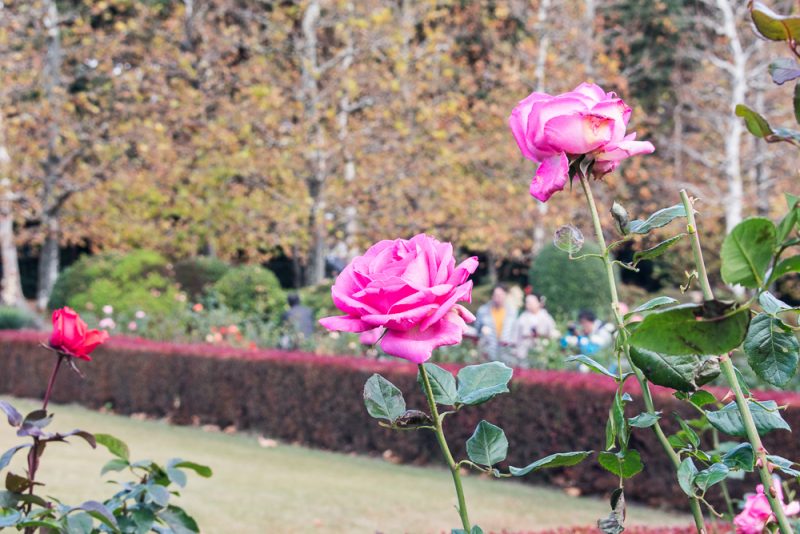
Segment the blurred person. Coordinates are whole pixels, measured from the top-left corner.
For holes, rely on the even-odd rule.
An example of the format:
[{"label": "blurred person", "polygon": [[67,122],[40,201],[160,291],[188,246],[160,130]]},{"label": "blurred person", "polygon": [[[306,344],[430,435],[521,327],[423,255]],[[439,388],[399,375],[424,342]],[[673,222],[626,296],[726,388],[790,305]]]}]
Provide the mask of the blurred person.
[{"label": "blurred person", "polygon": [[561,343],[562,347],[577,347],[584,355],[592,355],[607,347],[612,346],[614,329],[613,325],[606,323],[597,318],[594,312],[590,310],[582,310],[578,316],[578,324],[569,326],[568,334],[562,338]]},{"label": "blurred person", "polygon": [[490,301],[482,305],[477,311],[474,325],[479,338],[479,349],[491,361],[509,359],[509,347],[514,343],[514,327],[516,316],[516,310],[507,298],[508,291],[505,285],[499,283],[493,289]]},{"label": "blurred person", "polygon": [[282,317],[282,324],[289,329],[281,336],[280,343],[281,348],[288,349],[298,349],[302,342],[309,339],[313,336],[314,328],[314,312],[308,307],[301,304],[299,296],[295,293],[290,293],[287,297],[287,302],[289,306],[289,310],[284,313]]},{"label": "blurred person", "polygon": [[520,362],[526,363],[530,350],[536,347],[541,341],[558,338],[559,334],[554,319],[543,306],[538,296],[530,294],[525,297],[525,308],[516,321],[514,330],[515,334],[515,348],[516,356]]}]

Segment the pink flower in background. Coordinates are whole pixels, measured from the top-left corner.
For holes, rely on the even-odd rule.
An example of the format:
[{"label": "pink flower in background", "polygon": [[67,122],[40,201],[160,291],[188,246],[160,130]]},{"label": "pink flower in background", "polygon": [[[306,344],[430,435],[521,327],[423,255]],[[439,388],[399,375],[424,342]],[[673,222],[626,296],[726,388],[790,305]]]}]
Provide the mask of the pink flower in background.
[{"label": "pink flower in background", "polygon": [[102,307],[103,314],[110,315],[113,313],[113,307],[110,305],[106,305]]},{"label": "pink flower in background", "polygon": [[112,330],[116,328],[116,324],[114,320],[110,317],[105,317],[98,322],[98,326],[103,329],[110,329]]},{"label": "pink flower in background", "polygon": [[135,331],[138,329],[138,325],[135,321],[131,321],[128,325],[128,330],[131,331]]},{"label": "pink flower in background", "polygon": [[636,133],[625,134],[631,110],[614,92],[607,93],[595,84],[583,83],[569,92],[555,96],[536,92],[532,93],[516,106],[509,117],[509,126],[524,157],[540,164],[530,186],[531,195],[545,203],[554,193],[563,189],[568,181],[570,164],[579,157],[584,155],[594,160],[593,175],[600,177],[614,170],[621,160],[639,154],[651,153],[655,150],[652,144],[635,140]]},{"label": "pink flower in background", "polygon": [[323,318],[319,321],[326,329],[353,332],[366,332],[382,327],[387,331],[381,339],[380,345],[384,352],[416,363],[427,361],[436,347],[460,343],[467,323],[476,318],[457,302],[471,300],[472,281],[468,279],[478,266],[477,258],[473,257],[456,266],[451,243],[441,242],[424,234],[420,234],[410,239],[384,240],[370,247],[363,256],[356,257],[337,278],[331,292],[334,304],[347,315]]},{"label": "pink flower in background", "polygon": [[[743,510],[735,517],[734,522],[737,534],[761,534],[768,523],[775,520],[768,500],[765,494],[763,485],[756,486],[756,494],[748,495]],[[789,504],[784,504],[782,486],[778,477],[774,477],[772,486],[775,491],[777,499],[781,502],[784,512],[788,516],[797,515],[800,511],[800,502],[794,501]]]}]

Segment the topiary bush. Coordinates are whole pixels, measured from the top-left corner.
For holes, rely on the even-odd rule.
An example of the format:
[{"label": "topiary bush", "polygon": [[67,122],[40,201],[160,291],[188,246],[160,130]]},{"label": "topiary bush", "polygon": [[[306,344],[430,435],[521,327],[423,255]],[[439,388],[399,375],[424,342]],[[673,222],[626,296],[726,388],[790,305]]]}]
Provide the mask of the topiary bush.
[{"label": "topiary bush", "polygon": [[221,304],[234,311],[261,317],[267,316],[277,320],[286,308],[286,295],[280,285],[278,278],[269,270],[257,265],[246,265],[232,268],[212,286],[212,290]]},{"label": "topiary bush", "polygon": [[[578,260],[571,260],[566,252],[561,251],[553,245],[547,245],[533,260],[529,273],[529,281],[535,293],[547,298],[546,305],[551,314],[558,316],[574,316],[578,310],[589,309],[600,315],[604,316],[609,308],[611,299],[603,263],[594,258],[586,258]],[[600,249],[595,243],[586,242],[579,254],[600,254]]]},{"label": "topiary bush", "polygon": [[211,286],[219,280],[230,270],[231,266],[227,263],[217,258],[211,257],[197,257],[179,261],[174,265],[175,278],[180,287],[192,298],[196,298],[202,294],[207,288]]},{"label": "topiary bush", "polygon": [[31,312],[16,307],[6,306],[0,306],[0,330],[18,330],[28,328],[32,328],[36,326],[36,322]]},{"label": "topiary bush", "polygon": [[174,316],[184,308],[185,296],[180,293],[173,280],[171,268],[167,260],[156,251],[140,250],[125,254],[111,253],[84,257],[61,273],[55,285],[49,304],[51,310],[67,305],[82,313],[87,310],[97,315],[104,305],[113,305],[114,316],[129,320],[139,311],[143,311],[153,319]]}]

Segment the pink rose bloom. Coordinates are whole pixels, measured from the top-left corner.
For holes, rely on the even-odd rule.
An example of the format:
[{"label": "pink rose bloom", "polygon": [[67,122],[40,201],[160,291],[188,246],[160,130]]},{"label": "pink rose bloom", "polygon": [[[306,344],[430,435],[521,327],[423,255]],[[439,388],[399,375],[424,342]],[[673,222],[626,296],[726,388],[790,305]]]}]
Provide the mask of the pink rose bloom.
[{"label": "pink rose bloom", "polygon": [[[734,520],[737,534],[761,534],[768,523],[775,520],[768,500],[765,494],[763,485],[756,486],[756,494],[748,495],[742,512],[737,515]],[[800,511],[800,503],[795,501],[787,505],[783,503],[783,493],[779,477],[773,477],[773,487],[776,493],[777,499],[781,502],[784,512],[788,516],[797,515]]]},{"label": "pink rose bloom", "polygon": [[107,332],[99,330],[89,330],[86,324],[75,311],[68,307],[64,307],[53,312],[52,317],[53,330],[49,339],[49,346],[60,353],[68,356],[91,361],[90,355],[98,346],[106,341],[109,336]]},{"label": "pink rose bloom", "polygon": [[326,329],[353,332],[365,332],[382,327],[387,331],[381,339],[380,345],[384,352],[417,363],[422,363],[430,358],[434,349],[440,346],[459,344],[467,322],[475,321],[475,317],[457,302],[471,302],[472,282],[467,279],[478,266],[477,258],[471,257],[456,267],[451,244],[441,242],[424,234],[420,234],[410,239],[384,240],[370,247],[363,256],[356,257],[337,278],[331,292],[334,304],[347,315],[323,318],[319,321]]},{"label": "pink rose bloom", "polygon": [[652,153],[655,147],[649,142],[635,141],[636,133],[625,134],[631,110],[614,92],[607,93],[596,84],[582,83],[572,91],[556,96],[535,92],[520,102],[513,110],[509,118],[509,125],[523,156],[540,164],[530,186],[531,195],[543,202],[547,201],[554,193],[563,189],[568,181],[570,164],[582,155],[594,160],[592,172],[598,178],[616,169],[621,160],[639,154]]}]

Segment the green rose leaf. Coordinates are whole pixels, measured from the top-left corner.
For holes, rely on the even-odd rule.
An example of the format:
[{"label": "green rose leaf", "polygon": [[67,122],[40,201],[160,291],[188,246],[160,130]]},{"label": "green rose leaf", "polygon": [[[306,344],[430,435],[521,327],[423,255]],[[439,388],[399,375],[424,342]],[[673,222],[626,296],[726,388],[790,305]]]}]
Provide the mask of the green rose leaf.
[{"label": "green rose leaf", "polygon": [[755,463],[755,455],[752,447],[750,443],[740,443],[722,456],[721,461],[731,469],[740,469],[749,472],[753,471]]},{"label": "green rose leaf", "polygon": [[694,478],[694,482],[696,486],[705,492],[712,486],[727,478],[730,471],[727,465],[723,463],[715,463],[709,467],[699,472]]},{"label": "green rose leaf", "polygon": [[616,475],[625,478],[630,478],[641,472],[644,466],[642,465],[640,454],[635,449],[630,449],[624,452],[613,453],[604,451],[598,455],[598,461],[602,467]]},{"label": "green rose leaf", "polygon": [[785,458],[775,455],[767,455],[768,462],[772,463],[777,468],[788,475],[794,477],[800,477],[800,472],[793,467],[795,463]]},{"label": "green rose leaf", "polygon": [[690,497],[694,495],[694,490],[693,485],[694,479],[698,472],[691,458],[685,458],[681,463],[678,469],[677,474],[679,485],[685,494]]},{"label": "green rose leaf", "polygon": [[668,356],[652,351],[635,347],[632,347],[630,351],[631,358],[636,366],[643,372],[649,381],[657,385],[685,392],[693,392],[703,385],[711,381],[719,375],[719,365],[717,360],[713,358],[705,358],[694,355]]},{"label": "green rose leaf", "polygon": [[176,506],[171,505],[165,510],[161,511],[158,515],[170,528],[174,534],[191,534],[201,532],[194,519],[186,513],[183,509]]},{"label": "green rose leaf", "polygon": [[773,251],[776,246],[776,226],[767,218],[748,218],[737,225],[724,241],[721,250],[721,274],[724,281],[729,284],[738,284],[750,288],[756,288],[762,286],[765,280],[765,273],[771,262]]},{"label": "green rose leaf", "polygon": [[678,204],[673,206],[656,211],[645,220],[635,220],[630,222],[629,231],[636,234],[646,234],[651,230],[665,226],[677,218],[682,217],[686,217],[686,212],[683,204]]},{"label": "green rose leaf", "polygon": [[[428,363],[423,364],[423,365],[429,380],[434,397],[437,404],[452,406],[457,402],[456,381],[454,376],[446,370],[434,364]],[[422,375],[418,372],[417,379],[424,391],[424,385]]]},{"label": "green rose leaf", "polygon": [[634,417],[629,419],[630,426],[638,428],[648,428],[653,426],[657,423],[660,418],[660,412],[658,412],[653,414],[649,413],[642,413]]},{"label": "green rose leaf", "polygon": [[168,460],[167,466],[169,467],[192,470],[198,475],[204,478],[208,478],[212,476],[213,473],[211,468],[205,465],[189,461],[185,461],[178,458]]},{"label": "green rose leaf", "polygon": [[120,458],[114,458],[106,463],[101,470],[101,476],[109,472],[117,472],[121,471],[125,469],[129,466],[129,462]]},{"label": "green rose leaf", "polygon": [[633,266],[637,265],[640,261],[652,259],[662,255],[670,248],[679,242],[679,241],[688,234],[682,233],[657,244],[650,248],[640,251],[635,252],[633,258]]},{"label": "green rose leaf", "polygon": [[466,444],[467,453],[470,460],[478,464],[486,466],[491,466],[504,460],[507,456],[508,442],[506,437],[502,429],[484,420],[479,423],[474,433],[468,440]]},{"label": "green rose leaf", "polygon": [[396,386],[386,379],[378,374],[373,374],[366,382],[363,393],[365,405],[370,416],[377,419],[385,419],[392,422],[405,413],[406,409],[406,404],[401,391]]},{"label": "green rose leaf", "polygon": [[509,392],[508,385],[514,371],[501,362],[490,362],[482,364],[464,367],[458,372],[457,403],[467,405],[476,405],[487,401],[499,394]]},{"label": "green rose leaf", "polygon": [[0,458],[0,470],[4,469],[11,461],[14,455],[20,450],[31,447],[31,444],[21,444],[13,447],[6,451]]},{"label": "green rose leaf", "polygon": [[[0,509],[0,529],[17,525],[21,518],[21,514],[16,509]],[[56,528],[60,525],[56,524]]]},{"label": "green rose leaf", "polygon": [[95,434],[94,437],[96,443],[105,447],[110,453],[119,458],[128,462],[130,454],[128,446],[121,440],[108,434],[104,434]]},{"label": "green rose leaf", "polygon": [[800,17],[794,16],[783,16],[776,13],[760,1],[755,1],[751,6],[751,17],[756,30],[760,34],[766,39],[774,41],[800,40]]},{"label": "green rose leaf", "polygon": [[788,212],[783,218],[777,226],[776,238],[777,244],[783,244],[788,237],[790,236],[792,231],[798,223],[798,219],[800,218],[800,208],[791,199],[787,199],[789,203]]},{"label": "green rose leaf", "polygon": [[708,354],[724,354],[738,347],[744,339],[749,321],[749,311],[745,308],[736,309],[731,305],[717,301],[708,301],[702,304],[686,304],[651,313],[640,323],[633,333],[630,340],[631,344],[637,348],[669,355]]},{"label": "green rose leaf", "polygon": [[170,492],[163,486],[153,483],[149,483],[146,488],[146,492],[152,502],[162,507],[167,507],[170,497]]},{"label": "green rose leaf", "polygon": [[795,255],[780,261],[775,267],[770,277],[770,283],[787,274],[791,273],[800,272],[800,255]]},{"label": "green rose leaf", "polygon": [[773,296],[770,292],[763,292],[759,297],[759,303],[766,314],[773,315],[773,316],[785,311],[792,310],[793,308],[787,304]]},{"label": "green rose leaf", "polygon": [[780,320],[769,315],[761,313],[752,320],[743,347],[744,351],[747,355],[750,366],[758,376],[767,382],[777,387],[782,387],[788,383],[795,374],[797,370],[800,345],[792,330]]},{"label": "green rose leaf", "polygon": [[73,508],[73,510],[80,510],[84,511],[114,531],[119,531],[119,526],[115,517],[104,504],[96,501],[87,501],[77,507]]},{"label": "green rose leaf", "polygon": [[764,138],[772,134],[773,131],[766,119],[758,113],[746,106],[741,104],[740,104],[735,107],[735,114],[740,117],[744,118],[746,127],[751,134],[759,138]]},{"label": "green rose leaf", "polygon": [[510,473],[514,476],[524,476],[531,472],[546,468],[569,467],[576,465],[588,457],[593,451],[576,451],[574,452],[558,453],[552,454],[536,461],[523,468],[509,467]]},{"label": "green rose leaf", "polygon": [[620,378],[608,370],[601,364],[597,362],[593,359],[583,354],[578,355],[570,356],[564,361],[569,362],[579,362],[585,365],[594,372],[616,379]]},{"label": "green rose leaf", "polygon": [[717,401],[713,394],[704,390],[698,390],[689,397],[689,401],[696,406],[701,408],[706,405],[716,403]]},{"label": "green rose leaf", "polygon": [[[775,401],[769,400],[760,402],[748,401],[749,408],[752,413],[757,431],[762,436],[773,430],[782,429],[791,431],[790,426],[782,417]],[[739,409],[734,401],[717,411],[707,411],[706,415],[710,423],[720,431],[735,437],[746,437],[746,433]]]},{"label": "green rose leaf", "polygon": [[678,302],[676,299],[665,296],[659,296],[644,303],[625,315],[626,320],[634,315],[667,305],[674,304]]}]

